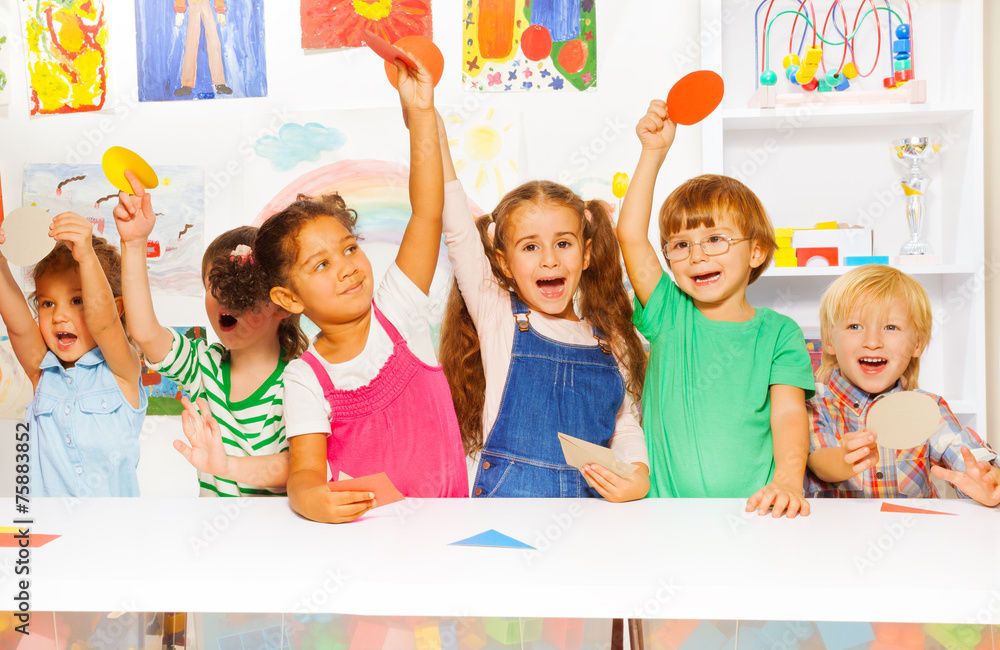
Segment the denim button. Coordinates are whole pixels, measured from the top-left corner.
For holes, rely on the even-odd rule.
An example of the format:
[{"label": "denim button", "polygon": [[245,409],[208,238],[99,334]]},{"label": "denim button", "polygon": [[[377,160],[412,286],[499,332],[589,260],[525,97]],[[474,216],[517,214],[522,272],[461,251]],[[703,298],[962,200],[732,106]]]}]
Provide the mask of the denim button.
[{"label": "denim button", "polygon": [[482,488],[476,488],[474,494],[477,496],[481,496],[481,495],[483,492]]},{"label": "denim button", "polygon": [[72,385],[73,381],[72,377],[67,377],[67,383]]},{"label": "denim button", "polygon": [[483,468],[484,470],[488,470],[490,467],[491,466],[489,461],[485,461],[483,464]]},{"label": "denim button", "polygon": [[65,409],[65,413],[68,414],[71,412],[71,409],[68,405]]},{"label": "denim button", "polygon": [[102,408],[107,408],[107,403],[103,401],[102,402]]},{"label": "denim button", "polygon": [[67,444],[71,444],[71,440],[70,436],[66,436],[66,438],[65,439]]},{"label": "denim button", "polygon": [[82,467],[76,467],[76,470],[77,474],[82,474],[83,472],[83,471]]}]

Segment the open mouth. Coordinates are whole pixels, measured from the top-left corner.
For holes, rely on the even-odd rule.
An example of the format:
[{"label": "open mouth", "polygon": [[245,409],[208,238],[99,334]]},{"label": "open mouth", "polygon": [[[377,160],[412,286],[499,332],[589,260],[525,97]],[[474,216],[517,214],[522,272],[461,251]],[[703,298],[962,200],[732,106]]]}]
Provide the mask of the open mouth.
[{"label": "open mouth", "polygon": [[238,319],[234,316],[228,313],[222,312],[219,317],[219,326],[221,331],[228,332],[234,329],[238,323]]},{"label": "open mouth", "polygon": [[714,272],[695,276],[691,276],[696,286],[705,286],[710,285],[717,281],[721,276],[721,272]]},{"label": "open mouth", "polygon": [[555,299],[560,297],[565,293],[566,282],[566,278],[553,278],[551,279],[543,279],[536,281],[536,285],[542,296],[548,299]]},{"label": "open mouth", "polygon": [[78,338],[76,335],[66,332],[57,332],[56,335],[58,347],[63,350],[67,350],[73,346]]},{"label": "open mouth", "polygon": [[875,374],[881,371],[885,367],[888,362],[887,359],[876,357],[863,357],[858,360],[859,365],[865,374]]}]

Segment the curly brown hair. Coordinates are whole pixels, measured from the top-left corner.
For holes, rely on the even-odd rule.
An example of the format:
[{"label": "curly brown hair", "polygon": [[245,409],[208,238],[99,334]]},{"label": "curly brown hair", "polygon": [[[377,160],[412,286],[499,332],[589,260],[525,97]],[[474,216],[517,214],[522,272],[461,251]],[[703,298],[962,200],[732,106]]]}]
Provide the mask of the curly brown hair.
[{"label": "curly brown hair", "polygon": [[[496,249],[506,250],[507,239],[513,231],[513,216],[519,208],[530,204],[570,208],[579,216],[584,241],[591,241],[590,265],[582,273],[579,288],[580,317],[607,334],[614,355],[627,370],[626,389],[637,405],[640,401],[647,361],[642,345],[632,322],[632,304],[625,287],[620,251],[610,214],[605,203],[599,199],[586,202],[567,187],[550,181],[530,181],[514,189],[502,199],[493,213],[478,218],[476,224],[497,284],[510,291],[517,291],[510,279],[505,277],[496,259]],[[482,415],[485,402],[485,378],[478,335],[456,283],[448,300],[441,334],[440,359],[450,386],[466,453],[471,454],[483,447]],[[491,221],[497,223],[492,241],[486,231]],[[590,211],[591,219],[586,219],[585,210]]]},{"label": "curly brown hair", "polygon": [[[242,226],[223,233],[209,244],[202,258],[202,273],[203,283],[220,304],[237,315],[251,311],[255,311],[270,302],[268,276],[256,262],[252,248],[255,242],[258,229],[252,226]],[[302,331],[299,322],[301,317],[297,314],[290,314],[283,319],[279,325],[277,334],[281,348],[285,351],[284,360],[289,361],[301,355],[308,348],[308,339]],[[239,245],[251,247],[251,252],[245,259],[232,254]]]},{"label": "curly brown hair", "polygon": [[290,270],[297,260],[299,252],[299,234],[304,226],[311,221],[322,218],[332,218],[338,220],[357,240],[361,239],[357,232],[357,212],[347,207],[342,197],[337,192],[316,197],[299,194],[294,202],[284,209],[268,218],[259,228],[253,245],[255,260],[267,276],[267,290],[276,287],[292,288],[289,279]]},{"label": "curly brown hair", "polygon": [[[120,251],[105,239],[98,236],[92,236],[92,242],[93,248],[110,286],[114,298],[122,298],[122,269]],[[70,270],[79,270],[79,264],[73,257],[72,252],[65,242],[59,241],[55,246],[52,251],[36,264],[32,270],[32,279],[36,287],[38,280],[48,273]],[[37,292],[33,291],[29,296],[28,301],[37,314]],[[120,319],[127,333],[126,317],[123,309]]]}]

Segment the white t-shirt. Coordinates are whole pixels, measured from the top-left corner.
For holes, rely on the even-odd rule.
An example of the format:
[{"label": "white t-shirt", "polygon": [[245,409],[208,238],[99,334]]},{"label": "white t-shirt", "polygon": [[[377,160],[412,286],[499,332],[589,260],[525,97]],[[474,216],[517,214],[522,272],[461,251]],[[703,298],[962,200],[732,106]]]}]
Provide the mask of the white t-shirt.
[{"label": "white t-shirt", "polygon": [[[426,365],[438,365],[427,319],[433,302],[393,263],[387,271],[375,295],[375,303],[384,316],[395,326],[413,354]],[[330,433],[331,411],[320,384],[311,366],[301,358],[288,363],[284,373],[286,437],[312,433]],[[353,390],[372,382],[394,350],[392,340],[373,313],[365,349],[357,357],[342,363],[329,363],[314,350],[315,339],[307,350],[315,355],[329,375],[334,386],[341,390]]]}]

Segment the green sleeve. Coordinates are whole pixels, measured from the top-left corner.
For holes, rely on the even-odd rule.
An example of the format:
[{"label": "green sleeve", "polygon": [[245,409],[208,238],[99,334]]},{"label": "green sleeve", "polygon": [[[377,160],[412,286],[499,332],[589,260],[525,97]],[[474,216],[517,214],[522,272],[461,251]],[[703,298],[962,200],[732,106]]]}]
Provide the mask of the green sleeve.
[{"label": "green sleeve", "polygon": [[779,384],[794,386],[804,389],[806,399],[810,399],[815,393],[815,381],[812,371],[812,366],[802,331],[793,320],[785,316],[778,315],[780,323],[776,346],[771,366],[769,385]]},{"label": "green sleeve", "polygon": [[640,334],[652,343],[662,331],[669,328],[673,321],[680,300],[686,298],[667,273],[663,271],[656,287],[644,307],[640,303],[638,299],[634,300],[633,322]]},{"label": "green sleeve", "polygon": [[192,340],[183,336],[174,329],[170,329],[173,340],[172,347],[163,360],[159,364],[150,363],[147,359],[146,364],[149,368],[162,374],[183,386],[192,395],[192,399],[205,396],[204,368],[201,363],[203,359],[209,366],[214,366],[214,361],[210,355],[206,354],[208,345],[204,339]]}]

